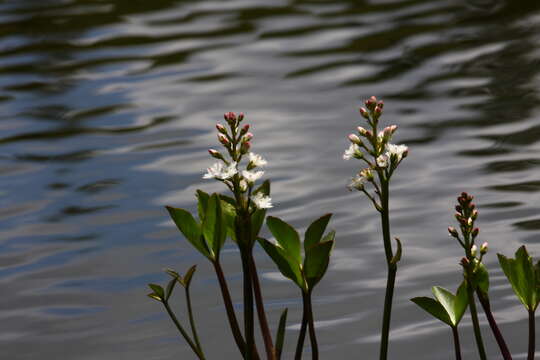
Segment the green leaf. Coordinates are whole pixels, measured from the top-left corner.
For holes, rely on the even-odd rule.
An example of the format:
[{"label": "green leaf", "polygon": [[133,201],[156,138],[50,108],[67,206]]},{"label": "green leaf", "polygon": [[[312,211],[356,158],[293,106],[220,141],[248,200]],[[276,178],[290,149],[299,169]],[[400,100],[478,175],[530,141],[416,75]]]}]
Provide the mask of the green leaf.
[{"label": "green leaf", "polygon": [[234,208],[236,208],[236,203],[235,199],[229,196],[223,195],[224,194],[219,194],[220,199],[225,202],[232,206]]},{"label": "green leaf", "polygon": [[151,283],[147,285],[153,290],[154,294],[158,296],[160,299],[160,300],[165,298],[165,295],[164,290],[160,285]]},{"label": "green leaf", "polygon": [[221,210],[221,202],[217,194],[212,194],[209,199],[207,204],[205,217],[202,224],[202,232],[207,244],[208,248],[211,249],[210,253],[213,259],[217,258],[226,238],[227,232],[224,222]]},{"label": "green leaf", "polygon": [[307,229],[305,234],[304,245],[304,249],[306,250],[310,247],[320,242],[325,230],[332,215],[330,213],[324,215],[318,219],[313,222]]},{"label": "green leaf", "polygon": [[281,356],[285,337],[286,323],[288,311],[287,307],[282,313],[280,317],[279,323],[276,336],[276,345],[275,343],[276,356],[278,360],[281,359]]},{"label": "green leaf", "polygon": [[538,289],[538,281],[535,268],[531,258],[528,253],[525,246],[521,246],[515,253],[515,259],[505,257],[504,255],[498,254],[499,262],[517,297],[528,310],[535,311],[540,300],[540,293]]},{"label": "green leaf", "polygon": [[257,238],[259,234],[265,219],[266,215],[266,209],[257,209],[251,216],[251,224],[252,236],[253,238]]},{"label": "green leaf", "polygon": [[175,208],[170,206],[166,206],[166,208],[178,228],[189,242],[202,254],[206,257],[210,259],[210,253],[206,245],[201,236],[202,234],[201,228],[198,222],[196,222],[192,215],[187,211],[183,209]]},{"label": "green leaf", "polygon": [[328,241],[313,245],[306,250],[303,271],[310,290],[322,279],[328,267],[330,256],[334,243],[334,241]]},{"label": "green leaf", "polygon": [[258,193],[262,193],[263,195],[268,196],[270,195],[270,182],[269,180],[265,180],[261,185],[254,190],[253,189],[252,195],[254,195]]},{"label": "green leaf", "polygon": [[456,322],[456,326],[458,325],[462,318],[466,310],[469,303],[466,283],[462,282],[458,289],[456,293],[454,305],[454,314]]},{"label": "green leaf", "polygon": [[335,230],[331,230],[325,235],[321,241],[322,242],[331,241],[335,240]]},{"label": "green leaf", "polygon": [[157,301],[162,302],[163,300],[158,296],[154,293],[149,293],[151,294],[147,294],[147,296]]},{"label": "green leaf", "polygon": [[444,308],[440,303],[433,299],[428,297],[418,297],[410,299],[413,302],[436,318],[450,326],[454,326],[451,321],[450,318]]},{"label": "green leaf", "polygon": [[303,290],[307,290],[302,277],[299,264],[295,263],[295,261],[289,257],[288,253],[282,248],[274,244],[267,240],[262,238],[258,238],[259,243],[274,262],[278,267],[280,271],[285,277],[290,279],[294,282]]},{"label": "green leaf", "polygon": [[448,290],[444,288],[437,286],[432,287],[432,291],[436,299],[442,306],[449,317],[451,325],[455,326],[458,324],[457,317],[455,311],[455,301],[456,303],[455,295]]},{"label": "green leaf", "polygon": [[193,276],[196,270],[197,266],[198,265],[194,265],[190,267],[184,276],[183,280],[184,284],[184,285],[187,289],[189,287]]},{"label": "green leaf", "polygon": [[297,231],[290,225],[278,218],[274,217],[267,217],[267,225],[270,230],[283,250],[285,250],[288,255],[299,267],[302,261],[301,256],[300,239]]},{"label": "green leaf", "polygon": [[208,201],[210,196],[209,194],[199,189],[197,191],[196,189],[196,194],[198,201],[198,215],[200,220],[203,221],[206,214],[206,210]]},{"label": "green leaf", "polygon": [[236,235],[235,227],[236,211],[235,207],[228,202],[224,200],[222,195],[220,195],[222,212],[223,219],[224,225],[226,229],[226,233],[235,243],[237,242]]}]

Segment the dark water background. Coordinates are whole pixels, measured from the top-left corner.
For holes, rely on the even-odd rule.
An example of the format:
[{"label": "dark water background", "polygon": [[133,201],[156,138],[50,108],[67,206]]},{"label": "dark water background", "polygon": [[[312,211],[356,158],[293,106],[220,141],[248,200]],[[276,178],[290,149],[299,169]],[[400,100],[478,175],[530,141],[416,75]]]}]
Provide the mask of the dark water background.
[{"label": "dark water background", "polygon": [[[194,210],[194,189],[223,190],[218,184],[200,179],[205,167],[212,163],[205,150],[216,143],[214,125],[225,111],[244,111],[255,132],[254,150],[269,159],[267,174],[273,181],[274,208],[271,212],[304,229],[310,220],[326,212],[335,212],[331,226],[338,230],[337,245],[329,272],[314,295],[322,359],[373,359],[377,357],[385,272],[377,214],[363,196],[346,191],[345,184],[360,163],[340,160],[347,145],[346,135],[362,122],[356,110],[363,99],[375,94],[386,101],[384,121],[400,124],[397,139],[412,150],[394,178],[391,199],[393,231],[405,244],[395,300],[390,352],[391,359],[449,359],[453,356],[449,329],[415,307],[408,298],[429,294],[429,288],[436,284],[455,289],[460,281],[460,248],[447,235],[456,195],[464,189],[476,195],[480,213],[481,241],[489,241],[492,250],[486,259],[491,273],[491,302],[516,359],[524,358],[527,334],[525,310],[512,294],[496,264],[495,252],[511,253],[525,243],[536,257],[540,256],[540,176],[540,2],[536,0],[281,1],[61,0],[17,0],[0,2],[0,346],[2,358],[54,360],[193,359],[159,305],[146,297],[146,283],[165,280],[162,269],[169,266],[182,271],[196,262],[200,266],[192,289],[202,340],[210,359],[238,359],[225,319],[215,277],[207,262],[188,245],[169,221],[162,205],[169,204]],[[274,329],[283,307],[291,309],[285,358],[291,358],[301,315],[301,300],[295,287],[281,278],[265,254],[257,249],[257,261],[262,274],[268,313]],[[231,244],[222,255],[235,300],[241,306],[241,280],[237,252]],[[464,319],[462,338],[465,359],[476,359],[469,319]],[[490,359],[500,358],[482,315]]]}]

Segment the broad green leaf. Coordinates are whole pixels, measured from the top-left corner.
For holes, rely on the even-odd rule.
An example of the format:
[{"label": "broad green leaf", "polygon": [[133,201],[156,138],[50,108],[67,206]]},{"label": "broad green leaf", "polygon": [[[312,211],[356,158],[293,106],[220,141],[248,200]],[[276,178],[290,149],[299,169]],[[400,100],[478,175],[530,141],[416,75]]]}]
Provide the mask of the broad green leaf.
[{"label": "broad green leaf", "polygon": [[224,225],[226,229],[226,234],[236,243],[237,241],[236,236],[235,225],[236,211],[235,207],[228,202],[224,200],[220,194],[222,213]]},{"label": "broad green leaf", "polygon": [[263,195],[268,196],[270,195],[270,182],[269,180],[265,180],[261,185],[254,190],[253,189],[252,195],[254,195],[258,193],[262,193]]},{"label": "broad green leaf", "polygon": [[177,281],[176,279],[171,279],[173,280],[170,280],[167,286],[165,296],[166,300],[168,300],[172,294],[174,287]]},{"label": "broad green leaf", "polygon": [[454,312],[456,323],[455,325],[457,326],[461,320],[467,308],[469,302],[468,299],[467,287],[465,282],[462,282],[458,289],[456,293],[454,305]]},{"label": "broad green leaf", "polygon": [[150,283],[148,285],[154,293],[156,295],[161,299],[164,299],[165,297],[164,289],[159,285],[157,284]]},{"label": "broad green leaf", "polygon": [[281,355],[283,347],[285,337],[286,323],[288,311],[287,307],[282,313],[280,317],[278,328],[276,336],[276,345],[275,343],[276,356],[278,360],[281,359]]},{"label": "broad green leaf", "polygon": [[280,271],[285,277],[290,279],[294,282],[303,290],[307,290],[302,277],[299,264],[295,263],[295,261],[290,258],[285,250],[267,240],[262,238],[258,238],[258,240],[261,245],[266,252],[278,267]]},{"label": "broad green leaf", "polygon": [[325,230],[332,215],[330,213],[324,215],[318,219],[313,222],[308,228],[305,233],[304,246],[304,250],[306,250],[310,247],[320,242]]},{"label": "broad green leaf", "polygon": [[428,297],[418,297],[410,299],[413,302],[436,318],[450,326],[454,326],[451,321],[450,318],[444,308],[440,303],[433,299]]},{"label": "broad green leaf", "polygon": [[201,222],[203,221],[206,214],[206,210],[208,201],[211,195],[199,189],[197,191],[196,189],[196,194],[198,201],[198,215]]},{"label": "broad green leaf", "polygon": [[189,268],[184,277],[183,280],[185,287],[187,288],[189,287],[193,276],[196,270],[197,266],[198,265],[194,265]]},{"label": "broad green leaf", "polygon": [[213,259],[217,258],[226,237],[226,228],[224,225],[223,217],[221,213],[221,202],[217,194],[212,194],[209,199],[207,204],[205,217],[202,224],[202,232],[209,249],[211,249],[210,253]]},{"label": "broad green leaf", "polygon": [[263,225],[266,214],[266,209],[258,209],[252,214],[251,219],[252,238],[257,238]]},{"label": "broad green leaf", "polygon": [[166,206],[166,210],[167,209],[171,217],[179,229],[185,237],[198,251],[206,257],[210,259],[210,253],[206,244],[202,239],[202,235],[201,226],[195,220],[191,214],[187,210]]},{"label": "broad green leaf", "polygon": [[335,238],[335,230],[331,230],[324,236],[320,242],[333,241]]},{"label": "broad green leaf", "polygon": [[317,283],[322,279],[328,267],[330,256],[334,243],[334,241],[326,241],[328,242],[318,243],[308,248],[305,253],[304,267],[303,270],[309,289],[312,290]]},{"label": "broad green leaf", "polygon": [[301,257],[300,240],[299,236],[296,230],[290,225],[278,218],[274,217],[267,217],[267,225],[271,232],[274,236],[280,246],[297,265],[299,267],[302,261]]},{"label": "broad green leaf", "polygon": [[220,199],[225,202],[229,204],[234,208],[236,208],[236,203],[235,199],[229,196],[223,195],[224,194],[219,194]]},{"label": "broad green leaf", "polygon": [[515,252],[515,259],[509,258],[498,253],[499,262],[516,295],[518,298],[528,310],[535,310],[540,300],[540,293],[538,289],[538,280],[536,274],[536,270],[531,259],[524,245]]},{"label": "broad green leaf", "polygon": [[449,317],[452,326],[456,326],[458,322],[457,317],[455,313],[455,295],[446,289],[438,286],[432,287],[432,291],[436,299],[442,306]]}]

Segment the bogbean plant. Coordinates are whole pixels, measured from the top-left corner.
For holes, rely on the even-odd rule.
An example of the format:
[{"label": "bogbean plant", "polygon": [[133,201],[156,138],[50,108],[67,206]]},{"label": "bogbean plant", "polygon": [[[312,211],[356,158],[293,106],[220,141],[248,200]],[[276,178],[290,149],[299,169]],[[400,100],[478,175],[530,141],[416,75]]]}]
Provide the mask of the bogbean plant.
[{"label": "bogbean plant", "polygon": [[[312,303],[313,290],[326,273],[335,241],[335,231],[325,233],[332,214],[327,214],[314,221],[306,230],[302,244],[298,231],[281,219],[266,215],[267,209],[272,208],[269,179],[257,185],[264,174],[265,159],[251,151],[252,135],[249,124],[242,124],[245,115],[228,112],[224,116],[226,125],[216,124],[218,140],[226,151],[210,149],[209,153],[216,161],[203,176],[204,179],[214,179],[224,184],[230,194],[215,193],[209,194],[201,190],[196,190],[198,220],[187,210],[166,206],[170,216],[182,234],[194,248],[209,260],[215,270],[230,328],[241,358],[256,360],[262,359],[255,341],[255,309],[263,341],[266,360],[277,360],[282,358],[288,309],[284,309],[279,320],[274,343],[266,313],[253,252],[258,243],[273,261],[283,276],[289,279],[300,289],[303,302],[303,311],[300,330],[296,343],[295,360],[301,359],[306,335],[309,331],[312,359],[319,359],[319,354]],[[367,121],[368,129],[358,126],[356,134],[349,134],[350,147],[343,154],[343,160],[358,159],[364,164],[348,185],[349,190],[362,192],[380,214],[383,246],[387,268],[387,279],[381,333],[379,360],[387,360],[393,295],[398,267],[402,254],[402,242],[395,237],[396,247],[392,247],[390,227],[390,181],[395,171],[408,154],[408,148],[404,145],[391,144],[391,140],[397,128],[395,124],[378,131],[384,103],[371,96],[359,113]],[[451,327],[456,359],[461,360],[461,353],[458,326],[465,312],[469,308],[479,356],[483,360],[486,356],[477,312],[475,294],[483,309],[504,360],[513,359],[492,313],[489,298],[489,273],[482,261],[489,249],[486,241],[479,248],[476,243],[480,230],[474,225],[478,217],[478,211],[471,195],[462,192],[455,208],[455,216],[460,228],[448,227],[448,233],[463,247],[465,256],[461,260],[463,279],[455,294],[437,285],[432,288],[433,297],[417,297],[410,300],[427,312]],[[183,277],[171,268],[165,271],[172,278],[165,287],[157,284],[148,284],[152,291],[148,296],[162,304],[173,322],[198,359],[206,359],[196,328],[189,289],[196,267],[192,266]],[[523,245],[517,251],[514,259],[498,254],[500,265],[513,290],[528,312],[529,324],[528,360],[533,360],[535,351],[535,312],[540,302],[540,261],[535,264]],[[238,321],[226,277],[220,264],[220,252],[228,238],[238,247],[243,276],[243,331]],[[170,300],[177,283],[183,288],[191,335],[183,326],[170,305]],[[276,242],[258,236],[265,221]]]}]

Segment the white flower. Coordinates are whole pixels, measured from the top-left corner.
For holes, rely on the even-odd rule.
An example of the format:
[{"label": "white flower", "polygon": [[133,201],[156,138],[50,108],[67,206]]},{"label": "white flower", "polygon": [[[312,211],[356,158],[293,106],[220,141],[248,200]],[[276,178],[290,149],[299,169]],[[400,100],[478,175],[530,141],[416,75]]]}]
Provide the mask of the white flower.
[{"label": "white flower", "polygon": [[267,163],[267,161],[261,156],[252,152],[251,152],[248,154],[250,163],[255,167],[261,167],[266,165]]},{"label": "white flower", "polygon": [[352,178],[350,183],[349,183],[347,187],[351,192],[353,189],[362,190],[364,187],[364,185],[367,180],[365,176],[357,175],[356,176]]},{"label": "white flower", "polygon": [[356,144],[351,144],[348,149],[344,151],[343,158],[345,160],[349,160],[354,157],[355,157],[355,154],[360,153],[360,147]]},{"label": "white flower", "polygon": [[268,196],[266,196],[259,192],[251,197],[251,199],[257,208],[262,209],[272,208],[273,206],[271,202],[271,198]]},{"label": "white flower", "polygon": [[222,163],[218,162],[212,165],[211,167],[207,168],[207,173],[203,175],[203,179],[210,179],[214,178],[224,180],[228,179],[235,175],[238,172],[236,167],[238,163],[232,162],[229,166],[225,167]]},{"label": "white flower", "polygon": [[243,192],[247,191],[248,187],[248,183],[243,179],[239,182],[240,190]]},{"label": "white flower", "polygon": [[382,168],[384,168],[388,167],[388,156],[383,154],[378,157],[377,157],[376,161],[378,166]]},{"label": "white flower", "polygon": [[404,145],[387,144],[386,149],[387,150],[386,155],[390,158],[394,155],[396,156],[397,160],[397,162],[401,162],[402,158],[406,156],[408,151],[408,147]]},{"label": "white flower", "polygon": [[246,170],[242,171],[242,173],[243,178],[249,183],[252,184],[263,176],[264,172],[265,171],[251,171]]}]

